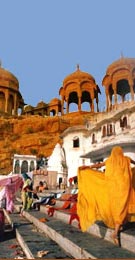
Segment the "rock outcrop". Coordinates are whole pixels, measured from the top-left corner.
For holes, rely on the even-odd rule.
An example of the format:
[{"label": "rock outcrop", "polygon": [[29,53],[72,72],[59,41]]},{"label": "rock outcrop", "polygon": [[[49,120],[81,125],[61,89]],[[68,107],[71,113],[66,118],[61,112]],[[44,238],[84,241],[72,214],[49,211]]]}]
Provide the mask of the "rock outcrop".
[{"label": "rock outcrop", "polygon": [[0,174],[7,174],[12,171],[12,159],[14,154],[33,154],[38,157],[42,156],[46,157],[50,156],[55,146],[58,142],[61,143],[60,134],[66,129],[71,126],[76,125],[84,124],[86,120],[90,115],[91,113],[76,112],[65,115],[61,117],[57,116],[53,117],[31,116],[20,116],[5,118],[4,116],[0,118]]}]

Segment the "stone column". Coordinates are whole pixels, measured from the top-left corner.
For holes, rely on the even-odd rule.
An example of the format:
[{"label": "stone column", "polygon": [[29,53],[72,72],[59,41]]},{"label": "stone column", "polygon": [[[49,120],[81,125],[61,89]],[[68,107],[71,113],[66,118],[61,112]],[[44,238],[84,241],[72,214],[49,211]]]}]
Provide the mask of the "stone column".
[{"label": "stone column", "polygon": [[91,105],[90,103],[91,108],[91,112],[94,112],[94,89],[91,93]]},{"label": "stone column", "polygon": [[67,98],[66,101],[66,114],[70,113],[69,112],[69,102],[68,104],[69,98]]},{"label": "stone column", "polygon": [[64,112],[64,98],[62,96],[61,105],[61,113],[63,116]]},{"label": "stone column", "polygon": [[5,92],[5,111],[7,114],[8,110],[8,104],[9,94],[8,90],[6,91]]},{"label": "stone column", "polygon": [[17,109],[18,111],[17,102],[17,94],[15,92],[14,97],[14,115],[17,115]]},{"label": "stone column", "polygon": [[98,93],[96,97],[96,102],[97,112],[99,112],[99,108],[98,103],[99,102],[98,97]]},{"label": "stone column", "polygon": [[108,88],[108,86],[105,87],[106,99],[106,111],[109,111],[111,109],[109,108],[110,102],[110,98]]},{"label": "stone column", "polygon": [[113,82],[112,87],[114,91],[114,105],[117,106],[117,82]]},{"label": "stone column", "polygon": [[78,110],[81,111],[81,96],[78,96]]},{"label": "stone column", "polygon": [[131,97],[132,102],[134,99],[134,93],[133,86],[134,84],[132,79],[131,79],[127,82],[129,82]]}]

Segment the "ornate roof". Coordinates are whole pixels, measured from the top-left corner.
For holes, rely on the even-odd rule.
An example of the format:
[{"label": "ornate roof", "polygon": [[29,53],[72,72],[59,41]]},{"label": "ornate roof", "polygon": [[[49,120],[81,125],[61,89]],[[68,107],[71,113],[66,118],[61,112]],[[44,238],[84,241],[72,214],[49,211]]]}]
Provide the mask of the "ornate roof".
[{"label": "ornate roof", "polygon": [[56,98],[53,98],[50,102],[49,104],[52,105],[56,105],[59,104],[57,105],[61,104],[61,103],[60,99]]},{"label": "ornate roof", "polygon": [[73,81],[77,79],[84,80],[91,80],[95,82],[95,80],[93,76],[86,72],[81,71],[79,67],[79,65],[77,65],[77,70],[66,77],[65,78],[63,82],[64,86],[67,82],[72,81]]},{"label": "ornate roof", "polygon": [[17,85],[19,85],[18,79],[10,72],[1,67],[1,63],[0,66],[0,79],[12,81]]},{"label": "ornate roof", "polygon": [[34,107],[30,105],[26,105],[25,104],[24,109],[25,112],[32,111]]},{"label": "ornate roof", "polygon": [[41,101],[37,104],[38,105],[35,107],[41,108],[47,106],[47,104],[45,102]]},{"label": "ornate roof", "polygon": [[126,69],[134,68],[135,66],[135,58],[126,58],[122,56],[121,58],[115,61],[110,65],[108,67],[106,71],[106,75],[107,73],[108,75],[113,73],[114,70],[122,68],[128,68]]}]

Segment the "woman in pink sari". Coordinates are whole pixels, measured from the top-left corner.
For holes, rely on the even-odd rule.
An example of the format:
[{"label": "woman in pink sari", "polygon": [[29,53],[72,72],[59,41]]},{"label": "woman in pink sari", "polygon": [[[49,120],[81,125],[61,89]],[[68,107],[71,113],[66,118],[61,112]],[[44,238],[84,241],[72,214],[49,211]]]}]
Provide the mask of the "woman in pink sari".
[{"label": "woman in pink sari", "polygon": [[0,181],[0,186],[3,187],[0,193],[0,198],[1,200],[4,199],[6,200],[6,210],[10,213],[12,213],[14,209],[14,205],[15,195],[17,191],[21,188],[23,181],[22,182],[22,177],[18,175],[14,176],[10,175],[11,176],[7,176],[1,180]]}]

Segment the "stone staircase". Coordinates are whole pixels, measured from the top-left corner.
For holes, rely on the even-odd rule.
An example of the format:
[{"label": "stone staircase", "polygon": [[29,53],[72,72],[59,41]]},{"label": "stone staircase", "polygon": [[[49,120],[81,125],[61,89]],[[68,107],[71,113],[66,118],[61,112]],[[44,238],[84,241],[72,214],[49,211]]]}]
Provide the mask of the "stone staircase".
[{"label": "stone staircase", "polygon": [[[47,255],[46,255],[41,258],[66,258],[85,259],[110,258],[108,259],[117,258],[135,258],[135,230],[134,226],[126,229],[125,231],[121,232],[120,238],[121,240],[121,248],[113,244],[110,238],[111,230],[107,228],[100,222],[95,224],[86,232],[82,232],[78,227],[78,222],[75,220],[73,220],[72,225],[69,225],[69,214],[64,211],[57,210],[52,217],[47,216],[47,212],[48,208],[42,204],[40,207],[40,211],[32,210],[28,212],[24,211],[24,215],[23,219],[19,214],[20,210],[20,205],[16,203],[16,213],[8,215],[6,211],[5,214],[9,220],[13,227],[16,233],[17,238],[22,247],[25,252],[27,258],[30,259],[37,258],[37,253],[43,250],[48,251]],[[62,202],[58,202],[59,207]],[[36,231],[32,230],[36,229]]]},{"label": "stone staircase", "polygon": [[[120,234],[120,244],[121,248],[125,249],[131,252],[135,253],[135,223],[130,223],[126,225],[123,230]],[[87,231],[88,232],[83,233],[84,235],[87,233],[95,236],[111,243],[113,243],[112,239],[111,238],[112,229],[106,227],[103,223],[99,221],[92,225]],[[66,210],[58,210],[54,211],[53,217],[62,221],[68,224],[69,222],[70,216],[67,212],[66,214]],[[41,205],[40,207],[40,211],[46,214],[47,214],[48,210],[48,207]],[[63,203],[63,201],[58,200],[56,203],[56,207],[60,207]],[[73,219],[72,225],[77,228],[78,228],[78,221],[74,220]]]}]

